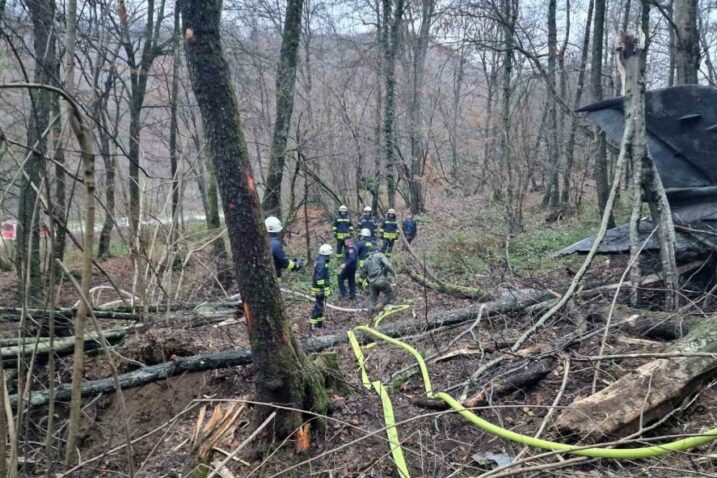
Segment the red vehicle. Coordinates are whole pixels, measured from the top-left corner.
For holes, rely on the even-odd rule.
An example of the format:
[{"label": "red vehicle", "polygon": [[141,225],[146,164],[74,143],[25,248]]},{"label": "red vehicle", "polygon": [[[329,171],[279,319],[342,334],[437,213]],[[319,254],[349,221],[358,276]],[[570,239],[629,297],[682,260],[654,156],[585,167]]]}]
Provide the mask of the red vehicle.
[{"label": "red vehicle", "polygon": [[2,238],[5,240],[9,240],[13,241],[16,240],[17,230],[17,221],[4,221],[1,225]]}]

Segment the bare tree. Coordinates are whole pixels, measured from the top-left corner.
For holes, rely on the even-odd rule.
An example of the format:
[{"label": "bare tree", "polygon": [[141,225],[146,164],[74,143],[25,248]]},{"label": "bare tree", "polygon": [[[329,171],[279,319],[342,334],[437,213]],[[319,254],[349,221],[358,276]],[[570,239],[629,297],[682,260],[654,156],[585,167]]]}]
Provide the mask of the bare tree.
[{"label": "bare tree", "polygon": [[280,56],[276,76],[276,116],[271,146],[271,153],[265,193],[263,200],[263,207],[267,214],[281,217],[281,197],[283,173],[286,157],[287,143],[294,105],[294,92],[300,40],[303,0],[289,0],[287,3]]},{"label": "bare tree", "polygon": [[383,54],[383,78],[385,85],[385,96],[383,116],[383,149],[385,160],[388,201],[388,207],[395,208],[395,199],[397,184],[397,150],[398,146],[396,138],[396,62],[399,46],[399,32],[405,4],[404,0],[382,0],[382,26],[380,42]]},{"label": "bare tree", "polygon": [[[599,101],[603,99],[602,73],[603,55],[603,48],[605,36],[605,24],[606,4],[605,0],[595,0],[594,6],[593,31],[593,38],[591,54],[591,91],[594,101]],[[597,139],[594,174],[596,183],[599,215],[602,216],[606,204],[609,191],[607,145],[605,133],[596,128],[595,132]],[[612,214],[607,227],[614,227],[615,223]]]},{"label": "bare tree", "polygon": [[263,215],[240,120],[238,106],[220,40],[221,0],[180,0],[185,46],[193,89],[201,110],[210,153],[213,159],[223,203],[235,270],[242,299],[245,318],[251,342],[256,378],[255,383],[259,400],[268,403],[280,403],[294,409],[281,411],[276,430],[281,435],[286,436],[295,430],[303,420],[300,410],[312,410],[321,414],[326,411],[328,400],[322,382],[295,339],[286,316],[282,297],[276,279],[263,220]]},{"label": "bare tree", "polygon": [[409,139],[411,158],[410,166],[407,170],[409,189],[409,205],[412,212],[416,214],[424,211],[424,200],[421,179],[425,170],[426,156],[423,110],[426,57],[430,40],[430,32],[434,17],[436,0],[421,0],[421,21],[417,33],[413,33],[413,59],[411,67],[411,85],[409,105]]}]

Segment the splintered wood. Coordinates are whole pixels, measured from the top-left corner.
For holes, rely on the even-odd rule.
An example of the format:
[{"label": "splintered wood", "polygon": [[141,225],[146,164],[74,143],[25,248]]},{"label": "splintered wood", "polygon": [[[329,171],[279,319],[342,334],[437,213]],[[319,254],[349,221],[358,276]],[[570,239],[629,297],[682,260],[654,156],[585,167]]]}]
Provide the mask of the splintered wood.
[{"label": "splintered wood", "polygon": [[200,463],[206,463],[215,449],[218,449],[224,441],[229,441],[234,434],[236,428],[237,420],[245,408],[244,404],[237,402],[226,404],[226,407],[220,404],[215,407],[209,420],[204,423],[207,411],[205,406],[202,407],[199,413],[192,437],[192,452],[196,454],[197,458]]},{"label": "splintered wood", "polygon": [[560,430],[586,438],[601,439],[606,436],[628,433],[638,430],[678,406],[685,397],[697,389],[702,382],[715,374],[717,370],[717,314],[698,321],[688,334],[667,350],[672,353],[685,355],[672,358],[662,358],[651,361],[628,373],[604,389],[590,396],[578,399],[558,417],[557,425]]}]

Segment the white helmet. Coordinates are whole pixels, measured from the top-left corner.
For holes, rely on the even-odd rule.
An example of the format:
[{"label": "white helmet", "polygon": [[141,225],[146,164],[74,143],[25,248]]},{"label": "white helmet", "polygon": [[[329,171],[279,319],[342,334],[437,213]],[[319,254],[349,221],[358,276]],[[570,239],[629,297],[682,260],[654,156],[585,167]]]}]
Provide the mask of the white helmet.
[{"label": "white helmet", "polygon": [[389,210],[388,208],[387,214],[394,214],[395,216],[396,212],[395,209],[391,208]]},{"label": "white helmet", "polygon": [[360,235],[362,237],[370,237],[371,235],[371,231],[367,228],[363,228],[362,230],[361,228]]},{"label": "white helmet", "polygon": [[370,206],[366,206],[363,211],[366,213],[366,212],[370,213],[372,212],[372,208]]},{"label": "white helmet", "polygon": [[281,222],[278,218],[274,216],[270,216],[265,219],[265,224],[266,228],[269,233],[278,233],[282,231],[283,227]]},{"label": "white helmet", "polygon": [[343,205],[342,204],[339,208],[339,212],[347,212],[348,210],[347,206]]},{"label": "white helmet", "polygon": [[324,256],[328,256],[332,255],[333,251],[333,249],[331,245],[327,244],[323,244],[319,249],[319,254]]}]

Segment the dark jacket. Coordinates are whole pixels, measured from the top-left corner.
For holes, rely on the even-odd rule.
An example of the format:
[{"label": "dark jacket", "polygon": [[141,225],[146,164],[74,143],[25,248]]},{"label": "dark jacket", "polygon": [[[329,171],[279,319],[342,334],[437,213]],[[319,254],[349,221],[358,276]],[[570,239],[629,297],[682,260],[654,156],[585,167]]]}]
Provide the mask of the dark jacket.
[{"label": "dark jacket", "polygon": [[397,219],[392,219],[386,218],[383,222],[380,230],[381,234],[381,238],[393,240],[398,238],[399,232],[399,227]]},{"label": "dark jacket", "polygon": [[292,270],[293,266],[293,263],[287,256],[284,251],[282,241],[278,234],[269,233],[269,240],[277,277],[281,277],[282,271],[284,269]]},{"label": "dark jacket", "polygon": [[376,230],[376,223],[373,217],[368,217],[362,216],[358,225],[358,229],[359,233],[362,229],[368,229],[371,233],[371,238],[375,238]]},{"label": "dark jacket", "polygon": [[358,260],[358,250],[356,244],[352,244],[345,247],[344,260],[345,268],[349,269],[353,268],[354,270],[357,266]]},{"label": "dark jacket", "polygon": [[328,256],[319,255],[316,261],[312,281],[312,292],[315,296],[321,293],[329,295],[331,291],[330,282],[330,272],[329,265],[330,257]]},{"label": "dark jacket", "polygon": [[402,226],[404,235],[408,238],[415,238],[417,234],[417,224],[415,219],[405,219]]},{"label": "dark jacket", "polygon": [[357,245],[358,257],[359,260],[364,260],[368,254],[370,250],[374,247],[373,242],[369,239],[365,239],[360,241],[359,241]]},{"label": "dark jacket", "polygon": [[348,214],[344,215],[339,214],[335,218],[332,229],[334,237],[339,240],[343,239],[348,238],[352,235],[354,231],[354,227],[352,222]]}]

